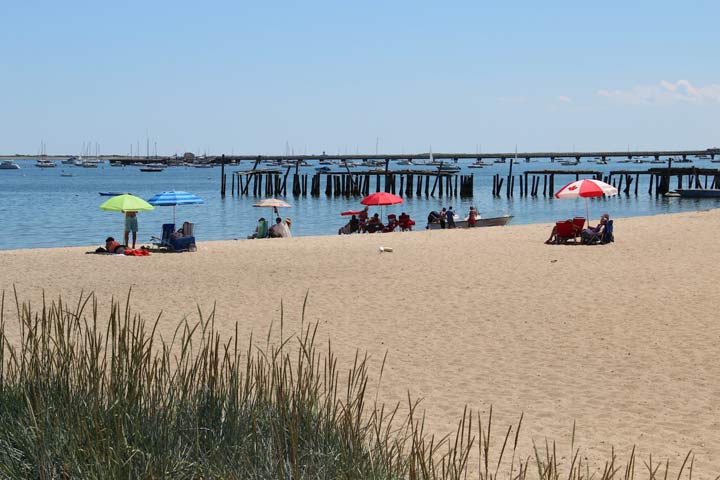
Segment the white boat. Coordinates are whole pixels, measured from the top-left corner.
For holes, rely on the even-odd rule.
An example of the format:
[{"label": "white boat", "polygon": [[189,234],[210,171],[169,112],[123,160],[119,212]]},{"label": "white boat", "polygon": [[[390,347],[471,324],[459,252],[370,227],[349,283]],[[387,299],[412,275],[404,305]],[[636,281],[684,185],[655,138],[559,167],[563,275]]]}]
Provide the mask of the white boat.
[{"label": "white boat", "polygon": [[71,177],[73,176],[72,173],[66,172],[62,172],[61,175],[61,177]]},{"label": "white boat", "polygon": [[10,160],[5,160],[7,161],[2,161],[0,164],[0,169],[9,170],[16,170],[21,168],[19,165]]},{"label": "white boat", "polygon": [[[499,226],[504,226],[512,220],[513,216],[511,215],[503,215],[505,216],[482,218],[476,219],[475,224],[473,228]],[[456,228],[469,228],[468,226],[467,219],[463,220],[459,220],[459,216],[455,215],[455,224]],[[440,229],[440,222],[435,223],[429,223],[426,228],[429,229]]]},{"label": "white boat", "polygon": [[492,166],[494,162],[486,162],[482,159],[478,159],[473,163],[469,165],[468,164],[468,168],[481,168],[487,166]]},{"label": "white boat", "polygon": [[407,166],[414,165],[413,161],[410,159],[405,159],[397,162],[397,165],[403,165]]},{"label": "white boat", "polygon": [[66,165],[74,165],[75,163],[76,157],[73,156],[61,161],[61,164]]},{"label": "white boat", "polygon": [[43,168],[52,168],[56,167],[56,164],[52,161],[45,159],[38,159],[35,164],[36,167]]},{"label": "white boat", "polygon": [[84,168],[98,168],[100,162],[97,160],[88,159],[83,161],[82,160],[81,166]]}]

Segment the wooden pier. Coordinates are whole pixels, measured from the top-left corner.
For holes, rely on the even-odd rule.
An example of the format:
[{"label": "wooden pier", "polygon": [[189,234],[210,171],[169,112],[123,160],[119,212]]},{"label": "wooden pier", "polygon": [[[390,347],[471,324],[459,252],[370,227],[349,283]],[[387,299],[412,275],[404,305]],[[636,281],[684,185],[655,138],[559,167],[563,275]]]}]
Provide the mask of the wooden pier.
[{"label": "wooden pier", "polygon": [[[473,174],[464,175],[443,171],[442,166],[429,170],[389,169],[390,158],[385,158],[385,168],[362,171],[352,171],[346,166],[346,172],[317,172],[313,174],[299,174],[300,159],[284,170],[276,168],[258,168],[260,162],[269,157],[255,157],[255,162],[251,170],[235,171],[230,177],[231,195],[285,196],[289,193],[294,196],[319,196],[323,193],[327,196],[365,196],[372,192],[384,191],[406,197],[431,197],[440,196],[468,198],[475,196],[475,178]],[[702,188],[720,188],[720,168],[674,167],[670,158],[667,167],[655,167],[644,170],[615,170],[608,172],[584,169],[573,170],[561,169],[528,170],[517,175],[513,175],[514,157],[509,160],[507,175],[497,173],[492,178],[492,196],[499,197],[503,195],[509,198],[515,197],[516,189],[521,197],[538,197],[542,185],[542,197],[552,197],[556,189],[556,177],[565,182],[587,178],[599,179],[613,185],[626,195],[638,194],[641,176],[648,175],[648,194],[663,195],[670,191],[672,178],[676,179],[677,188],[689,187]],[[221,157],[221,195],[225,195],[227,190],[226,157]]]}]

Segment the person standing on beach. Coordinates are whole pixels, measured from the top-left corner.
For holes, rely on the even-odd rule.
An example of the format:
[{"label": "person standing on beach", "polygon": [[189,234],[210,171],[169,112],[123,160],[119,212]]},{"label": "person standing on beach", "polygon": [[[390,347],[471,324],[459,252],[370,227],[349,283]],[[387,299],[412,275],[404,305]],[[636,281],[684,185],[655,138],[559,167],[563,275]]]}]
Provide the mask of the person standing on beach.
[{"label": "person standing on beach", "polygon": [[132,232],[132,249],[135,249],[136,245],[137,231],[138,231],[137,212],[135,211],[126,211],[125,214],[124,242],[124,245],[129,245],[129,233]]},{"label": "person standing on beach", "polygon": [[446,217],[447,227],[448,229],[452,229],[456,228],[456,226],[454,220],[454,213],[451,205],[447,210],[445,215]]},{"label": "person standing on beach", "polygon": [[441,210],[439,220],[441,230],[446,228],[446,209],[444,206]]},{"label": "person standing on beach", "polygon": [[477,216],[477,212],[474,206],[470,206],[470,208],[468,218],[468,227],[474,227],[476,222]]}]

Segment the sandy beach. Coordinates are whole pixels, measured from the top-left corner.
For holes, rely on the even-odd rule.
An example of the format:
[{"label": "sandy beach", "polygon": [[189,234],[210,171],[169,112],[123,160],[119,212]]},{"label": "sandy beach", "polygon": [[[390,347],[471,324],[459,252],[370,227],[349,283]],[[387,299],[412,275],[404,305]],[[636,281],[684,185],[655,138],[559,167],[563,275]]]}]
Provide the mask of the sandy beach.
[{"label": "sandy beach", "polygon": [[[81,291],[95,293],[104,310],[112,297],[123,299],[132,287],[132,308],[151,322],[162,311],[159,332],[167,339],[183,316],[197,320],[197,307],[208,313],[216,304],[216,321],[226,336],[233,334],[235,321],[244,340],[252,332],[264,338],[271,321],[279,321],[281,300],[285,311],[285,332],[297,331],[304,297],[309,295],[305,322],[319,322],[319,339],[330,341],[344,361],[358,349],[370,353],[376,374],[387,351],[387,362],[379,397],[387,402],[420,397],[427,414],[427,428],[441,435],[453,431],[465,405],[485,413],[492,404],[499,434],[524,411],[522,444],[529,456],[531,441],[557,440],[559,451],[569,452],[573,421],[577,422],[576,443],[591,460],[606,461],[612,444],[623,459],[635,444],[641,458],[668,459],[677,467],[689,449],[696,454],[695,470],[703,476],[720,472],[720,328],[718,310],[720,210],[615,220],[616,243],[602,247],[544,245],[551,226],[547,224],[475,229],[245,241],[199,242],[197,253],[163,254],[135,258],[83,254],[96,247],[0,251],[0,287],[6,291],[6,320],[10,331],[16,328],[12,309],[7,303],[14,285],[21,299],[39,306],[44,292],[46,298],[76,301]],[[393,247],[393,253],[379,253],[379,246]]]}]

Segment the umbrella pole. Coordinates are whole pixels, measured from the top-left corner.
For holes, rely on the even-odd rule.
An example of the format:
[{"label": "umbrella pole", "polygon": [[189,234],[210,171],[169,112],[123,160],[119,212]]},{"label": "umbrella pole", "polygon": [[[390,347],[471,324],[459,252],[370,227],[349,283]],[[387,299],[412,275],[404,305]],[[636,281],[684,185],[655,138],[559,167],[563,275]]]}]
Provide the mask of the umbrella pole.
[{"label": "umbrella pole", "polygon": [[585,198],[586,204],[586,213],[588,228],[590,224],[589,207],[589,202],[587,197]]},{"label": "umbrella pole", "polygon": [[175,226],[176,222],[176,205],[173,205],[173,223]]}]

